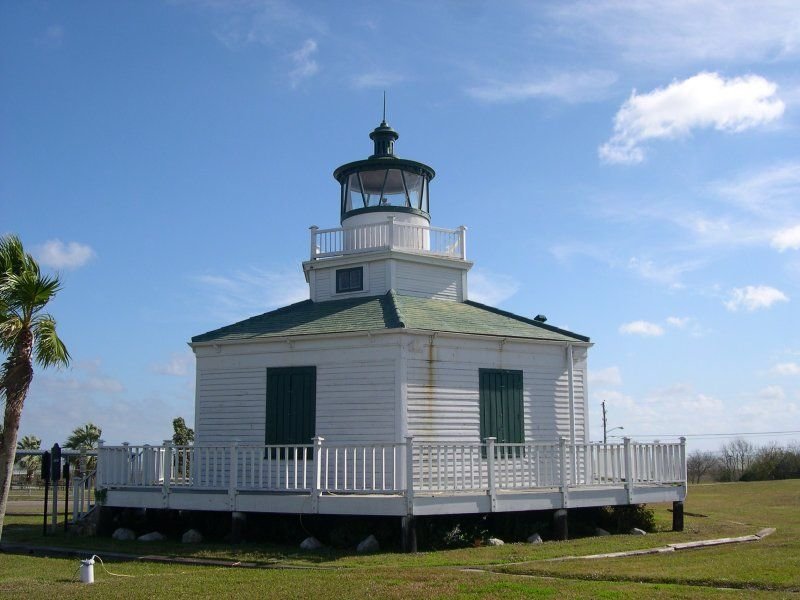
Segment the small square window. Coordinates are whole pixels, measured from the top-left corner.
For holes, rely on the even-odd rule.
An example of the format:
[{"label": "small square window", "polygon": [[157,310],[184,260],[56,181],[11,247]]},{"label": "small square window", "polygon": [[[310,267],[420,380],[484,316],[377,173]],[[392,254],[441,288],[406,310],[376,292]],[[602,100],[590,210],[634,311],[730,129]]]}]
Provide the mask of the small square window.
[{"label": "small square window", "polygon": [[352,292],[363,290],[363,267],[357,267],[353,268],[336,270],[336,293]]}]

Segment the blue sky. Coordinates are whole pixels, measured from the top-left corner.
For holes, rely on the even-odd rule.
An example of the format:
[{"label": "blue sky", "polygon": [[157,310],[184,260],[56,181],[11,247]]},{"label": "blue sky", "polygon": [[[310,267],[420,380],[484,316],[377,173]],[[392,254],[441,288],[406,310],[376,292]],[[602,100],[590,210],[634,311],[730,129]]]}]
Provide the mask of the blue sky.
[{"label": "blue sky", "polygon": [[[102,426],[107,442],[156,442],[170,435],[173,416],[193,421],[194,361],[186,343],[192,335],[307,297],[300,262],[308,256],[308,226],[337,227],[339,190],[330,173],[340,164],[366,157],[372,149],[367,135],[380,119],[382,90],[388,92],[388,121],[401,133],[395,152],[436,168],[430,199],[434,226],[467,225],[471,297],[526,315],[546,314],[550,322],[591,336],[590,379],[592,438],[601,438],[599,402],[607,401],[610,424],[635,437],[800,430],[800,117],[800,14],[795,1],[397,2],[177,1],[168,2],[3,2],[0,11],[0,232],[17,233],[43,264],[60,273],[65,286],[52,308],[75,362],[68,370],[37,373],[25,407],[21,434],[37,434],[49,446],[89,419]],[[800,435],[751,436],[753,442],[787,442]],[[714,448],[724,439],[696,437],[692,448]]]}]

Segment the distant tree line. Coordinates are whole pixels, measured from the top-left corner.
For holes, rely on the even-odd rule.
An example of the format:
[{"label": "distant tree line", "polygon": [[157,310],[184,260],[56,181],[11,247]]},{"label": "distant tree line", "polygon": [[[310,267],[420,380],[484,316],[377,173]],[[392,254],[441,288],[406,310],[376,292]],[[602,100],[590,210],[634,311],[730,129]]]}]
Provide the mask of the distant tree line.
[{"label": "distant tree line", "polygon": [[717,481],[721,482],[773,480],[795,478],[800,478],[800,447],[797,443],[781,446],[774,442],[758,447],[743,439],[739,438],[722,445],[718,451],[692,451],[687,458],[687,475],[690,483],[698,483],[702,481]]}]

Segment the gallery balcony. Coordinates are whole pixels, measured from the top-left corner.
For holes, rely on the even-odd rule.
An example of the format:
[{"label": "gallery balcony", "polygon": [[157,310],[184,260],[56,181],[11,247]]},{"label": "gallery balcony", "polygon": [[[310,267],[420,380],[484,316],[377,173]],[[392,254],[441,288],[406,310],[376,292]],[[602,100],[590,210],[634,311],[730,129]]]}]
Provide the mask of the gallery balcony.
[{"label": "gallery balcony", "polygon": [[392,250],[466,260],[466,227],[462,226],[456,229],[446,229],[397,221],[392,216],[385,221],[331,229],[320,229],[314,225],[310,229],[310,259],[314,260],[359,253]]}]

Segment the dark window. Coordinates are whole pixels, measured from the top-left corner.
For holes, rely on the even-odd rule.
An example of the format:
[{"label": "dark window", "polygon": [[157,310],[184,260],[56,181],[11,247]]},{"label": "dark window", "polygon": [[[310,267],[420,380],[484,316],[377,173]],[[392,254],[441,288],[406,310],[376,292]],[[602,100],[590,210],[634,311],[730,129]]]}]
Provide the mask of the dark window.
[{"label": "dark window", "polygon": [[[524,443],[523,375],[522,371],[514,370],[479,369],[480,434],[481,441],[488,437],[496,437],[496,443]],[[506,454],[519,455],[518,449],[510,451],[506,450],[497,453],[502,456]]]},{"label": "dark window", "polygon": [[[288,368],[267,368],[267,379],[265,444],[270,445],[292,445],[297,444],[310,445],[315,434],[316,400],[316,367],[290,367]],[[294,458],[294,451],[290,449],[288,458]]]},{"label": "dark window", "polygon": [[363,290],[363,267],[356,267],[354,268],[342,269],[336,270],[336,293],[359,291]]}]

